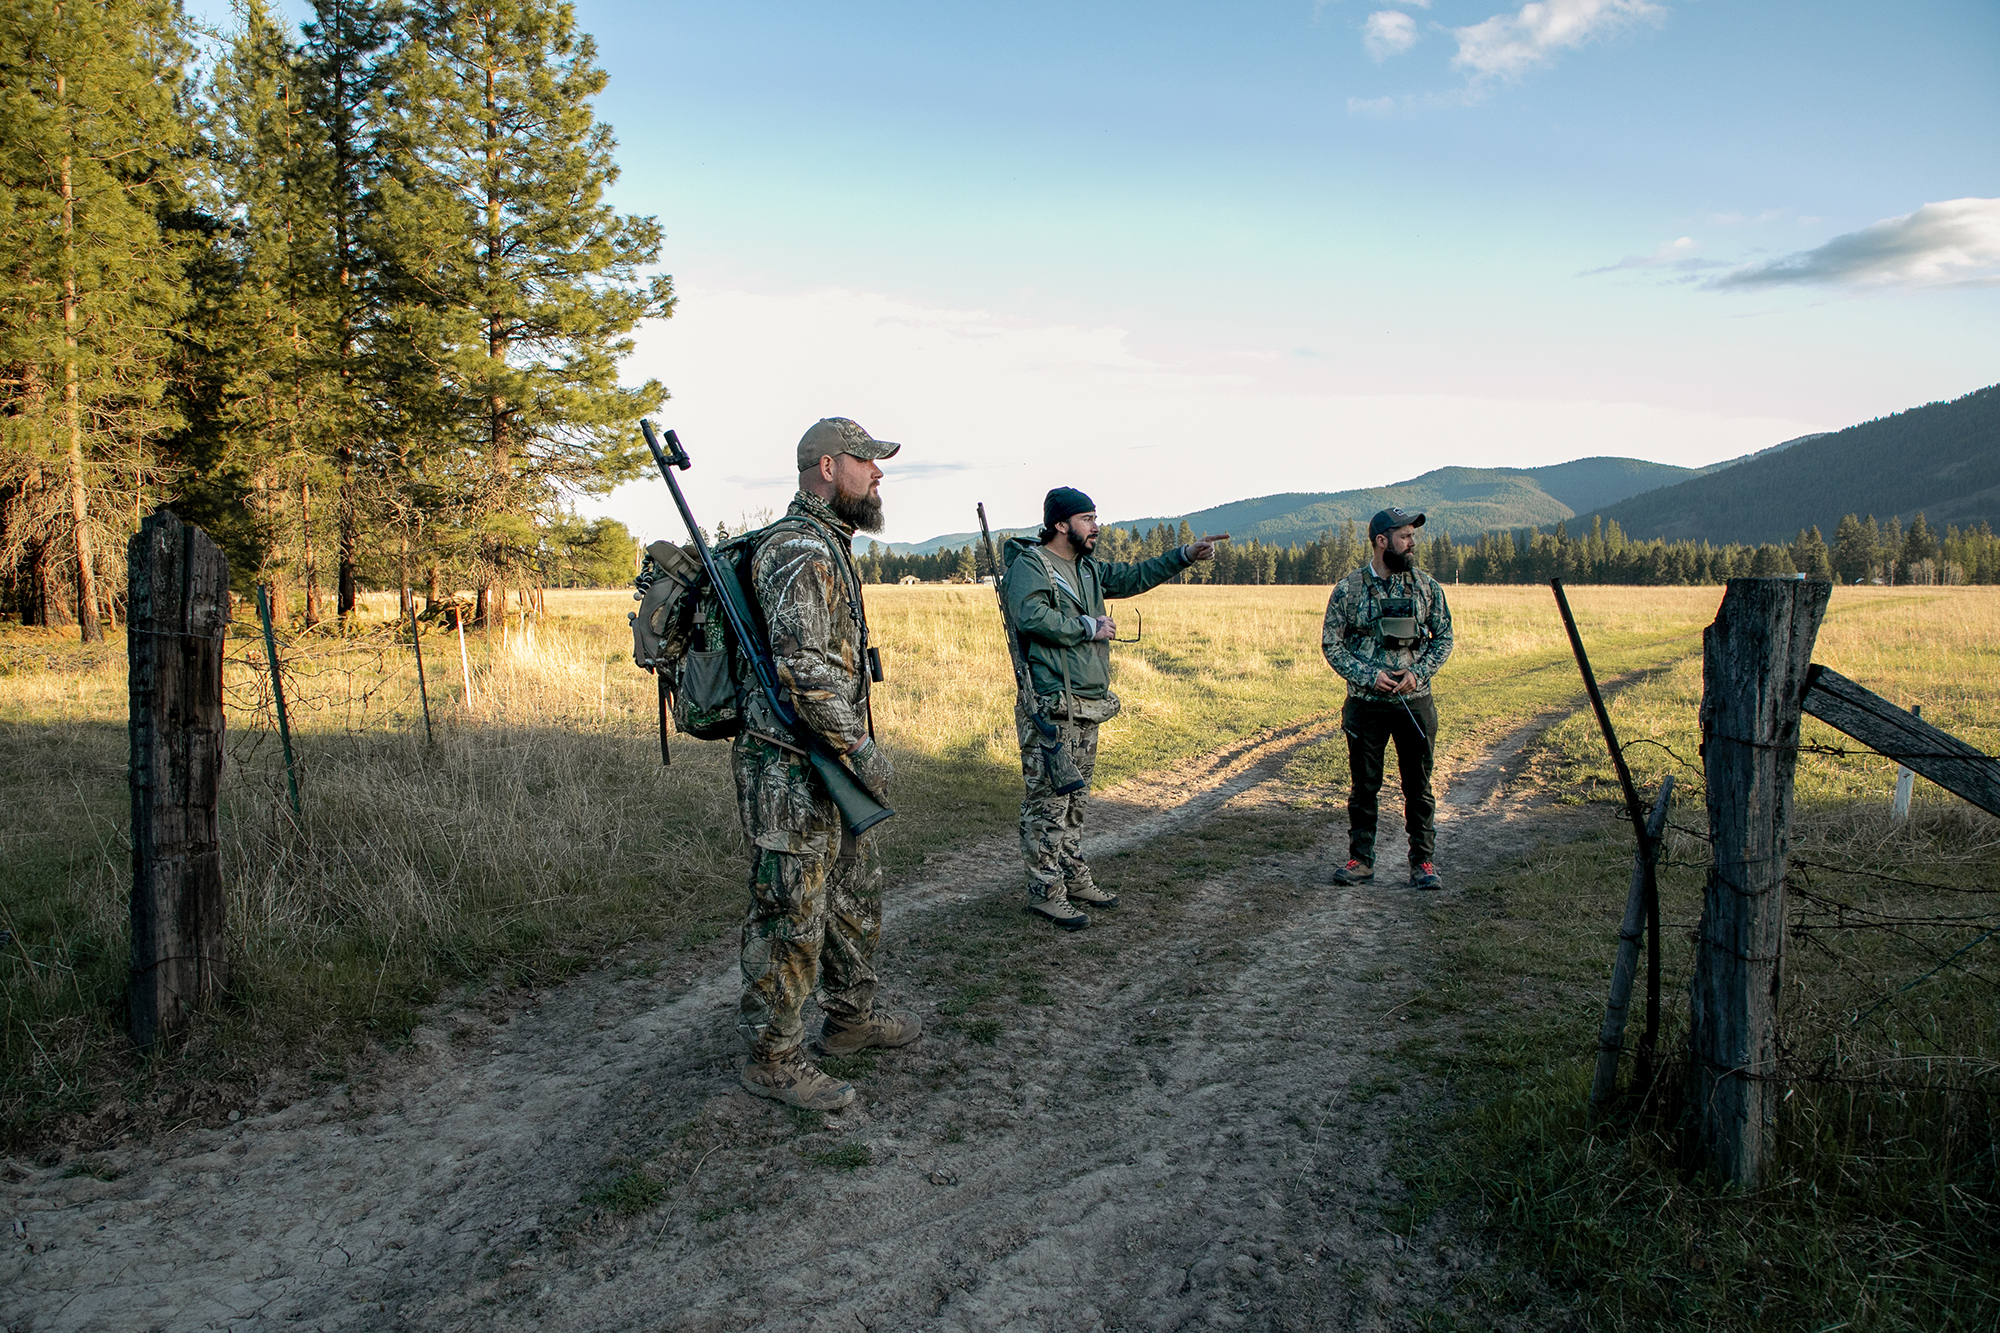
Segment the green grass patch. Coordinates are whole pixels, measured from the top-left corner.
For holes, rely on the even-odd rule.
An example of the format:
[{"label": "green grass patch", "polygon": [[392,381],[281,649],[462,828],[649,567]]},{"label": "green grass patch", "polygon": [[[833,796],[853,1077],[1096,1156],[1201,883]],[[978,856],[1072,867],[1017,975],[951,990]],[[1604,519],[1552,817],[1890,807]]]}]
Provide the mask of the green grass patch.
[{"label": "green grass patch", "polygon": [[581,1196],[581,1202],[587,1205],[606,1208],[623,1216],[634,1216],[651,1210],[664,1200],[669,1186],[644,1169],[635,1167],[588,1191]]},{"label": "green grass patch", "polygon": [[875,1049],[869,1048],[844,1056],[829,1056],[819,1061],[822,1071],[836,1078],[850,1079],[873,1073],[877,1067],[879,1052]]},{"label": "green grass patch", "polygon": [[851,1171],[873,1164],[872,1152],[864,1145],[849,1142],[837,1145],[827,1149],[810,1151],[803,1154],[808,1162],[819,1167],[832,1170]]}]

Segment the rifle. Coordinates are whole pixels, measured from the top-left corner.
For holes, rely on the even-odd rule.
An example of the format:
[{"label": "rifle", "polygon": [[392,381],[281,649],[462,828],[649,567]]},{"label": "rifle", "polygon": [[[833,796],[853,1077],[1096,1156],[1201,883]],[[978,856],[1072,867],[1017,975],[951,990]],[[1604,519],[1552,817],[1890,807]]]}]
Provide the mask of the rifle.
[{"label": "rifle", "polygon": [[992,571],[1017,686],[1017,710],[1033,724],[1039,733],[1045,770],[1055,794],[1064,795],[1080,790],[1088,784],[1069,756],[1058,727],[1040,714],[1021,637],[1014,623],[1001,583],[1002,570],[996,554],[982,501],[977,507],[983,547],[988,564]]},{"label": "rifle", "polygon": [[673,469],[688,469],[692,463],[673,430],[666,431],[664,450],[650,420],[641,419],[642,432],[688,530],[735,641],[753,667],[758,683],[774,713],[790,732],[805,743],[807,760],[831,796],[849,833],[857,836],[896,813],[873,798],[838,754],[811,727],[802,723],[785,699],[775,665],[751,609],[753,604],[731,563],[717,561],[676,480]]}]

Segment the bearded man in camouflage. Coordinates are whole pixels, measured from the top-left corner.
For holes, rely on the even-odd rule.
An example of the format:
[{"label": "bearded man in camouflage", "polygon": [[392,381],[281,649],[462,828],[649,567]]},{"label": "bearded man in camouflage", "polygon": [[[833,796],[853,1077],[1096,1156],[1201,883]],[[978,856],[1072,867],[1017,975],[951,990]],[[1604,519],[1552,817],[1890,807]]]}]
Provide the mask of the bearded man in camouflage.
[{"label": "bearded man in camouflage", "polygon": [[[752,845],[751,907],[742,932],[740,1029],[751,1051],[740,1082],[751,1093],[813,1110],[839,1110],[856,1096],[850,1084],[826,1074],[803,1050],[802,1009],[807,996],[820,987],[826,1023],[813,1049],[822,1056],[910,1044],[922,1034],[914,1014],[876,1011],[877,977],[871,962],[881,936],[881,875],[873,834],[850,835],[826,788],[814,777],[805,751],[809,738],[787,730],[753,689],[745,728],[734,741],[733,765],[745,833]],[[894,768],[872,739],[865,612],[851,545],[854,532],[881,530],[878,460],[894,456],[901,446],[875,440],[851,420],[828,417],[807,430],[798,447],[799,489],[784,517],[763,531],[752,558],[754,592],[779,680],[800,722],[841,754],[874,797],[886,803]]]},{"label": "bearded man in camouflage", "polygon": [[1435,863],[1435,802],[1431,788],[1438,722],[1429,682],[1453,651],[1451,616],[1438,581],[1414,566],[1415,533],[1426,517],[1390,507],[1370,520],[1370,561],[1335,584],[1323,626],[1323,650],[1329,664],[1348,684],[1342,720],[1350,757],[1349,858],[1332,876],[1336,884],[1348,885],[1372,881],[1378,806],[1387,742],[1394,740],[1403,790],[1412,887],[1433,890],[1444,887]]},{"label": "bearded man in camouflage", "polygon": [[1056,790],[1043,757],[1044,733],[1017,700],[1017,728],[1027,789],[1020,816],[1022,847],[1029,880],[1029,911],[1071,931],[1087,927],[1090,918],[1081,908],[1115,908],[1120,898],[1095,883],[1080,846],[1099,729],[1121,706],[1109,687],[1109,642],[1117,633],[1104,599],[1135,597],[1212,555],[1217,538],[1209,536],[1138,563],[1098,561],[1093,554],[1100,533],[1093,501],[1077,489],[1062,487],[1047,493],[1043,529],[1036,539],[1012,538],[1005,544],[1002,592],[1021,641],[1040,723],[1053,725],[1083,781],[1083,788],[1063,795]]}]

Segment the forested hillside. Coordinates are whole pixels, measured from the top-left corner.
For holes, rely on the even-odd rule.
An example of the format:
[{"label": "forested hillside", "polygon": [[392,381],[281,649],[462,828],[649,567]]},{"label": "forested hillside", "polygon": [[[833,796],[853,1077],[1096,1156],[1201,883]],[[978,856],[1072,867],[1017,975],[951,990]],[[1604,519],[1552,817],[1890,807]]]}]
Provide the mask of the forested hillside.
[{"label": "forested hillside", "polygon": [[[1120,527],[1149,531],[1163,523],[1175,528],[1184,523],[1200,532],[1228,532],[1238,539],[1281,547],[1314,542],[1322,533],[1351,519],[1365,524],[1377,511],[1392,506],[1427,512],[1429,529],[1469,538],[1491,529],[1548,525],[1621,498],[1697,475],[1698,470],[1628,458],[1592,457],[1540,468],[1443,468],[1389,486],[1324,493],[1282,493],[1227,503],[1180,516],[1117,520]],[[962,531],[889,548],[898,554],[926,554],[971,543],[977,534]],[[1032,533],[1035,528],[1009,529],[1009,533]]]},{"label": "forested hillside", "polygon": [[1703,476],[1602,507],[1601,516],[1635,537],[1753,544],[1791,540],[1800,529],[1816,526],[1829,533],[1846,514],[1894,517],[1907,525],[1920,510],[1933,530],[2000,523],[2000,384],[1945,402],[1933,403],[1813,438],[1781,452],[1754,457],[1719,473]]},{"label": "forested hillside", "polygon": [[0,20],[0,601],[29,625],[79,622],[87,640],[121,609],[124,544],[143,514],[168,504],[223,544],[239,590],[262,581],[309,623],[350,613],[360,587],[477,588],[478,616],[494,615],[508,587],[629,577],[632,542],[619,524],[576,520],[566,504],[640,472],[631,423],[666,396],[657,382],[621,388],[616,365],[639,321],[672,313],[671,280],[648,273],[661,237],[653,219],[618,215],[603,200],[616,173],[611,132],[590,110],[606,79],[569,6],[554,1],[312,0],[310,22],[294,31],[262,0],[241,0],[238,29],[215,47],[167,0],[17,0]]}]

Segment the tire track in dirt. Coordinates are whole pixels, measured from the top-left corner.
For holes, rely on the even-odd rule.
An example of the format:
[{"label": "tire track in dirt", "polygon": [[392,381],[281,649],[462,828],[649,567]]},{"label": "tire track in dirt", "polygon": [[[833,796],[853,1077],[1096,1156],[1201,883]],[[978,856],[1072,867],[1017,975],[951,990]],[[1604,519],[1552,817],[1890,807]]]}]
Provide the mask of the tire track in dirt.
[{"label": "tire track in dirt", "polygon": [[[802,1158],[797,1118],[735,1090],[734,967],[721,964],[679,993],[642,978],[594,974],[547,993],[501,1026],[464,1014],[419,1031],[413,1053],[364,1093],[349,1089],[233,1125],[96,1156],[109,1181],[11,1162],[0,1175],[0,1204],[18,1221],[0,1319],[14,1330],[231,1328],[277,1318],[315,1328],[810,1328],[839,1326],[957,1328],[1390,1327],[1480,1257],[1461,1242],[1413,1244],[1384,1230],[1383,1210],[1401,1190],[1388,1162],[1395,1123],[1421,1106],[1425,1092],[1386,1059],[1411,1028],[1394,1014],[1416,976],[1421,909],[1439,900],[1388,882],[1348,892],[1324,887],[1345,829],[1338,812],[1302,812],[1281,781],[1287,761],[1338,729],[1321,719],[1251,737],[1182,770],[1125,783],[1095,801],[1092,857],[1114,874],[1167,875],[1201,859],[1204,828],[1288,826],[1291,839],[1245,853],[1150,915],[1141,892],[1080,937],[1053,1003],[987,1048],[946,1030],[882,1059],[858,1104],[827,1127],[873,1160],[850,1173]],[[896,890],[884,963],[886,999],[936,1011],[923,939],[956,913],[1018,893],[1011,838],[927,862],[920,885]],[[1501,767],[1558,714],[1547,714],[1447,777],[1440,836],[1455,871],[1472,869],[1534,814],[1499,791]],[[614,1170],[693,1134],[721,1137],[653,1210],[628,1223],[576,1202]],[[1401,830],[1384,822],[1382,863],[1401,864]]]}]

